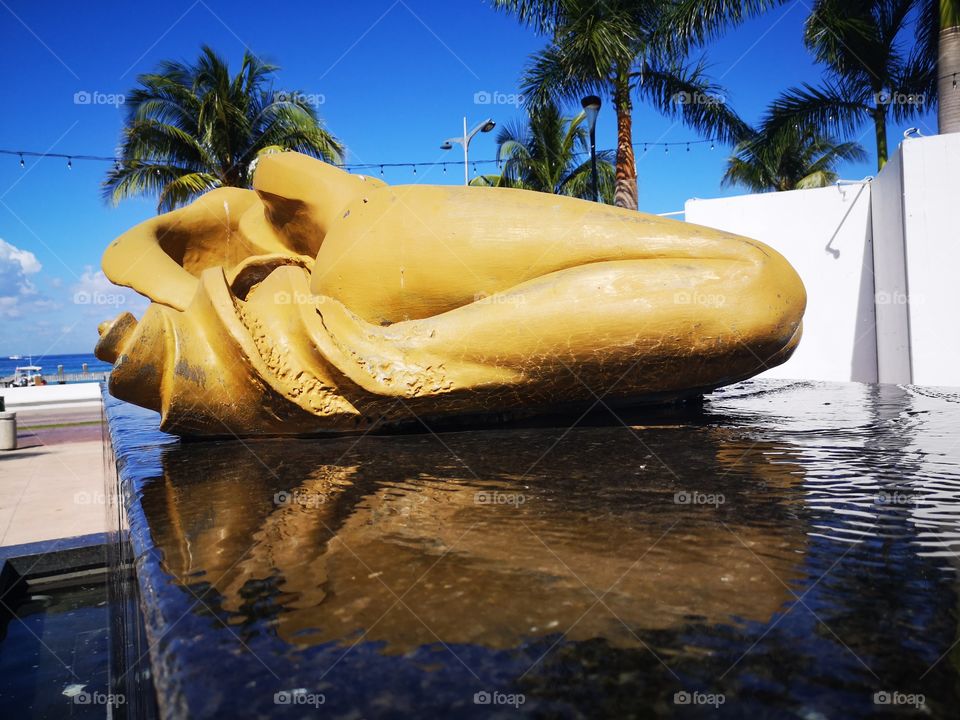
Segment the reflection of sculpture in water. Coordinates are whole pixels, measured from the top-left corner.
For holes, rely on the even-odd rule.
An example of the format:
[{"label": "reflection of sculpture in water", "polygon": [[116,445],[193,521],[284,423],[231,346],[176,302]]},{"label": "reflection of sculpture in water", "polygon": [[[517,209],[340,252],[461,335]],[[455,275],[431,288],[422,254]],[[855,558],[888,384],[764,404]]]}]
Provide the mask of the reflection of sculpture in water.
[{"label": "reflection of sculpture in water", "polygon": [[[521,639],[566,632],[572,641],[602,636],[614,645],[634,646],[633,631],[681,626],[689,621],[730,622],[733,617],[764,622],[792,598],[784,583],[796,578],[806,540],[803,527],[777,493],[802,483],[802,475],[781,447],[773,452],[777,464],[764,462],[765,444],[753,442],[728,453],[715,428],[697,434],[695,458],[676,448],[676,432],[647,430],[643,439],[665,464],[680,469],[682,480],[651,464],[642,472],[625,468],[618,458],[637,456],[637,441],[627,429],[575,429],[520,483],[517,468],[528,469],[558,440],[557,432],[523,431],[445,435],[450,451],[428,436],[364,439],[362,453],[346,453],[348,444],[265,441],[252,449],[275,474],[273,479],[256,460],[238,462],[236,445],[171,447],[164,457],[165,479],[147,486],[142,504],[166,569],[182,582],[209,584],[235,626],[266,621],[290,645],[358,639],[384,642],[391,653],[441,641],[513,648]],[[721,474],[725,503],[720,508],[676,504],[674,494],[681,490],[713,493],[702,480]],[[481,482],[454,461],[450,450],[481,478]]]},{"label": "reflection of sculpture in water", "polygon": [[687,396],[742,379],[787,359],[799,340],[805,296],[799,277],[780,255],[760,243],[707,228],[564,197],[509,189],[385,185],[292,152],[261,157],[252,190],[214,189],[189,206],[142,223],[112,243],[104,255],[103,268],[110,280],[133,288],[153,301],[139,324],[128,312],[102,325],[97,357],[116,362],[109,386],[115,396],[162,412],[162,429],[183,435],[282,434],[355,430],[422,417],[534,410],[592,403],[600,392],[608,402],[654,401]]}]

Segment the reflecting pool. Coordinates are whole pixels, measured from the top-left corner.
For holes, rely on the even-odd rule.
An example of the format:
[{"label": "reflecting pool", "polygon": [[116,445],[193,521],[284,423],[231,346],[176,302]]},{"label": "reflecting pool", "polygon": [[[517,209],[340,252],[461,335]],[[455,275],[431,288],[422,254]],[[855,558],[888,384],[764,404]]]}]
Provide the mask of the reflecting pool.
[{"label": "reflecting pool", "polygon": [[158,432],[154,414],[108,399],[108,414],[125,502],[161,713],[170,716],[404,716],[637,716],[872,717],[885,714],[953,717],[960,700],[957,570],[960,562],[960,395],[926,388],[753,380],[713,394],[699,408],[630,414],[597,407],[585,416],[474,431],[334,438],[182,442]]}]

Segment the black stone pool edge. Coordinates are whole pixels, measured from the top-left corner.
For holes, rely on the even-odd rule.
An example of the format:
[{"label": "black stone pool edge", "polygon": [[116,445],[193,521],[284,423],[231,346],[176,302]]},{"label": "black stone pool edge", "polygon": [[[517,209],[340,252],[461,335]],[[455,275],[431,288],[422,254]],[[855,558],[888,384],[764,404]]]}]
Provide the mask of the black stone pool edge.
[{"label": "black stone pool edge", "polygon": [[[125,698],[123,705],[116,708],[121,718],[153,720],[161,716],[157,693],[155,651],[162,637],[150,633],[148,620],[152,615],[151,606],[142,599],[151,596],[150,589],[143,585],[146,574],[138,572],[146,555],[152,549],[148,531],[137,533],[131,531],[130,510],[138,519],[136,491],[123,472],[128,463],[137,461],[140,454],[156,448],[155,443],[146,448],[131,442],[131,435],[118,425],[114,408],[125,405],[110,395],[105,383],[101,383],[103,442],[104,492],[108,529],[105,549],[107,569],[107,593],[110,612],[110,691]],[[136,527],[146,528],[145,523],[138,523]],[[143,409],[143,414],[156,415]]]}]

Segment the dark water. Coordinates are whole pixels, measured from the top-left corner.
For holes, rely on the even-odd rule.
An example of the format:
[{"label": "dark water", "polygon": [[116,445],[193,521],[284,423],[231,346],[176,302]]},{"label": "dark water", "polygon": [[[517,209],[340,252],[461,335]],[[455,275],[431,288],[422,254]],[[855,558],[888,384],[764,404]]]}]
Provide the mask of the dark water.
[{"label": "dark water", "polygon": [[155,431],[155,415],[112,402],[108,410],[125,491],[161,707],[174,716],[488,717],[493,716],[838,718],[890,716],[955,717],[960,700],[960,644],[957,572],[960,562],[960,396],[932,388],[769,382],[749,382],[716,394],[698,411],[629,418],[593,414],[574,426],[326,440],[264,440],[182,444]]},{"label": "dark water", "polygon": [[71,587],[36,592],[15,602],[7,595],[0,606],[0,717],[57,720],[61,718],[104,718],[107,712],[106,704],[111,701],[108,691],[108,657],[109,637],[107,623],[108,612],[106,590],[102,583],[82,582]]}]

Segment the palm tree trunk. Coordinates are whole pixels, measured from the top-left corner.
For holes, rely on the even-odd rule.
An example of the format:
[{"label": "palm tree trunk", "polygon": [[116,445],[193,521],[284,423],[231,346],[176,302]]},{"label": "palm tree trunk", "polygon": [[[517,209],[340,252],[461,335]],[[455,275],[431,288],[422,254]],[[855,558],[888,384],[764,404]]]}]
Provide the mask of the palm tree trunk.
[{"label": "palm tree trunk", "polygon": [[628,74],[618,69],[614,92],[614,101],[617,117],[617,140],[615,193],[614,200],[616,206],[634,210],[638,210],[638,195],[636,165],[632,140],[632,104]]},{"label": "palm tree trunk", "polygon": [[877,156],[877,167],[878,171],[882,169],[886,163],[888,158],[887,134],[886,125],[886,116],[885,107],[879,105],[873,111],[875,129]]},{"label": "palm tree trunk", "polygon": [[940,23],[938,65],[938,124],[940,133],[960,132],[960,0],[940,0]]}]

